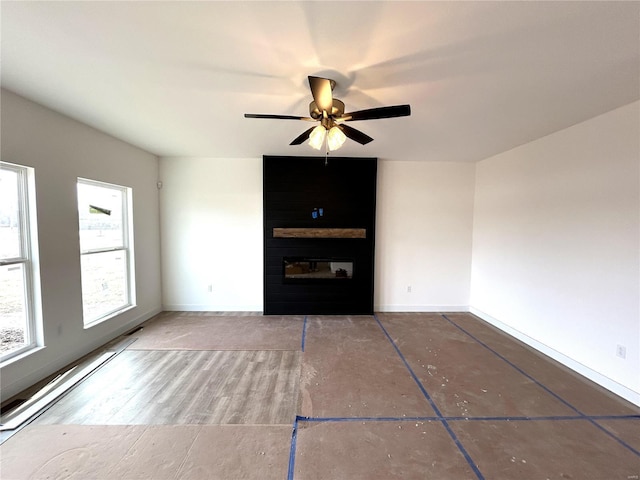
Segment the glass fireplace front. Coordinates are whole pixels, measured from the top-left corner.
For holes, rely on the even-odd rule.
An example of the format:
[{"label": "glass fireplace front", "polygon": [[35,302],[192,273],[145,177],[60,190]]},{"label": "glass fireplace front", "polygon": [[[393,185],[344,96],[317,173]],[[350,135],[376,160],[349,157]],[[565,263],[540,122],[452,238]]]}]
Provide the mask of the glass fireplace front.
[{"label": "glass fireplace front", "polygon": [[350,259],[320,258],[290,257],[284,257],[283,264],[284,280],[295,282],[301,280],[334,280],[336,281],[345,280],[353,279],[354,262]]}]

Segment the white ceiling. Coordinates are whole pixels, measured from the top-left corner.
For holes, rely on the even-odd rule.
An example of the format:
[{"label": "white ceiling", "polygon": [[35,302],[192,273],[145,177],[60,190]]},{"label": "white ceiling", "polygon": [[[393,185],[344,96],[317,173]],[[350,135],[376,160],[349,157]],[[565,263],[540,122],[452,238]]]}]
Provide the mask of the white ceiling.
[{"label": "white ceiling", "polygon": [[411,117],[349,123],[376,139],[365,147],[348,140],[339,155],[380,157],[394,160],[477,161],[639,99],[640,95],[640,2],[425,2],[367,1],[248,2],[234,1],[166,2],[1,2],[1,80],[3,87],[160,156],[256,157],[263,155],[316,155],[308,145],[288,146],[289,142],[310,126],[305,121],[244,119],[244,112],[307,115],[310,96],[306,75],[328,76],[338,81],[333,95],[345,102],[349,111],[395,104],[412,104]]}]

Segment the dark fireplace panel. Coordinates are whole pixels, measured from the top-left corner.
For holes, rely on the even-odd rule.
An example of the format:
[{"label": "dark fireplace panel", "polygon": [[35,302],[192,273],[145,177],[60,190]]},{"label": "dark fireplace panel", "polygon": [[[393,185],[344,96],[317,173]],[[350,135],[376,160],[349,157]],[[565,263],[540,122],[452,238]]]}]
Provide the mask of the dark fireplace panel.
[{"label": "dark fireplace panel", "polygon": [[373,314],[373,289],[377,160],[373,158],[330,158],[325,166],[325,158],[309,157],[283,157],[265,156],[263,160],[264,172],[264,314]]}]

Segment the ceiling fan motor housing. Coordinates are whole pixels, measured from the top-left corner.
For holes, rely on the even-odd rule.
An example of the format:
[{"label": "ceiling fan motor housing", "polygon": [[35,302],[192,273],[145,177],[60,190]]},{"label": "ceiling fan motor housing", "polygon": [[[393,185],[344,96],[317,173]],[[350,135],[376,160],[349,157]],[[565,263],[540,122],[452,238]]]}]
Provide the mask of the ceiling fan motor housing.
[{"label": "ceiling fan motor housing", "polygon": [[[345,109],[345,105],[340,99],[333,98],[333,100],[331,112],[327,112],[328,116],[339,117],[343,115]],[[323,113],[318,107],[315,101],[312,101],[309,105],[309,112],[311,117],[317,120],[321,119],[323,117]]]}]

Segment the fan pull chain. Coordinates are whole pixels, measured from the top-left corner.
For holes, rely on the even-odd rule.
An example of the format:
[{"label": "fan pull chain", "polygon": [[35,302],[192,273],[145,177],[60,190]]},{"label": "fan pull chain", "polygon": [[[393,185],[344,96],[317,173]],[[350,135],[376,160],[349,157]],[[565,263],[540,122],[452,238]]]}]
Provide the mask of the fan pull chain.
[{"label": "fan pull chain", "polygon": [[325,146],[325,161],[324,166],[327,167],[328,163],[328,140],[326,135],[325,137],[325,142],[324,140]]}]

